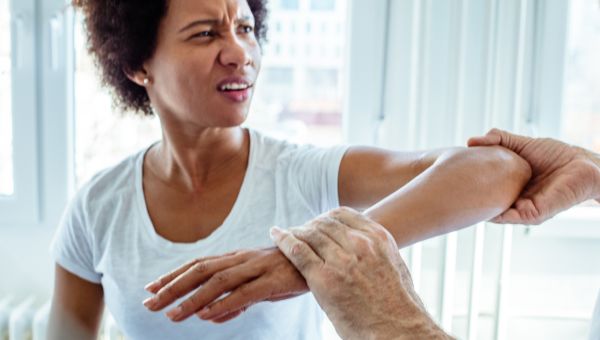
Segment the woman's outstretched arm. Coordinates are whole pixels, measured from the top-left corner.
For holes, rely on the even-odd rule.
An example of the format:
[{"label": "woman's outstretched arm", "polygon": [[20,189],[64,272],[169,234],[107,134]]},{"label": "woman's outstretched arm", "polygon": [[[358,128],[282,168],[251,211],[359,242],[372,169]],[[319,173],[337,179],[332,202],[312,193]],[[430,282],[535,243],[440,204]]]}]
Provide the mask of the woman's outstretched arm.
[{"label": "woman's outstretched arm", "polygon": [[[369,197],[379,200],[364,212],[370,218],[385,226],[395,238],[400,248],[422,240],[493,218],[507,209],[513,203],[531,176],[531,170],[528,163],[511,151],[499,147],[483,148],[461,148],[425,153],[412,162],[415,175],[408,183],[396,184],[403,178],[407,178],[406,155],[382,154],[378,163],[368,165],[356,166],[372,155],[350,150],[343,160],[340,168],[339,191],[341,205],[360,208],[358,197]],[[380,188],[387,188],[391,192],[383,198],[379,197],[387,193]],[[400,161],[394,162],[394,157],[399,157]]]}]

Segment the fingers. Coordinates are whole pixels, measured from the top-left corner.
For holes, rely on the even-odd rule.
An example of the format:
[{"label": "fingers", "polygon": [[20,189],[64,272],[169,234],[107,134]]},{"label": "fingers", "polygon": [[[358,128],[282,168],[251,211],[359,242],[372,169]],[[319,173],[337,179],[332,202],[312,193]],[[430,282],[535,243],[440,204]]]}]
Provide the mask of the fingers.
[{"label": "fingers", "polygon": [[315,220],[314,220],[306,224],[305,226],[316,228],[317,230],[326,235],[333,241],[338,244],[341,250],[348,249],[352,249],[352,243],[349,239],[352,237],[353,229],[345,225],[338,220],[328,216],[326,216]]},{"label": "fingers", "polygon": [[467,143],[469,147],[480,146],[486,146],[501,145],[503,135],[508,133],[502,130],[497,129],[493,128],[484,136],[479,136],[470,138]]},{"label": "fingers", "polygon": [[512,208],[507,210],[500,215],[493,219],[491,222],[501,224],[522,224],[526,225],[535,224],[539,224],[545,217],[541,215],[538,209],[532,200],[528,198],[519,198],[515,203]]},{"label": "fingers", "polygon": [[373,221],[367,217],[360,213],[350,208],[344,207],[340,207],[329,212],[327,215],[339,221],[344,225],[348,227],[353,229],[367,232],[372,230],[373,226]]},{"label": "fingers", "polygon": [[514,208],[512,208],[507,210],[500,215],[496,217],[491,220],[492,223],[503,224],[527,224],[527,221],[524,220],[518,210]]},{"label": "fingers", "polygon": [[173,280],[185,272],[194,265],[200,261],[196,259],[189,262],[176,269],[154,281],[145,286],[144,289],[152,293],[156,294],[160,289]]},{"label": "fingers", "polygon": [[219,318],[212,320],[212,322],[217,323],[224,323],[231,320],[240,315],[245,311],[243,310],[239,310],[223,316]]},{"label": "fingers", "polygon": [[318,256],[326,262],[335,259],[343,249],[336,241],[329,237],[326,233],[322,232],[322,229],[327,229],[334,226],[336,222],[319,219],[314,222],[306,226],[293,228],[289,230],[296,238],[307,243]]},{"label": "fingers", "polygon": [[[159,290],[156,295],[143,302],[146,307],[153,311],[157,311],[162,309],[192,291],[212,277],[216,273],[221,272],[226,269],[237,265],[246,261],[245,256],[230,256],[213,258],[208,260],[203,260],[195,263],[191,266],[183,273],[177,276]],[[169,279],[174,275],[168,275]],[[179,273],[180,269],[174,272]]]},{"label": "fingers", "polygon": [[469,147],[480,146],[489,146],[498,145],[506,148],[518,153],[522,150],[531,138],[510,133],[509,132],[497,129],[491,129],[485,136],[477,137],[470,138],[467,143]]},{"label": "fingers", "polygon": [[184,320],[224,294],[231,291],[249,281],[264,273],[251,266],[237,266],[214,274],[206,283],[181,303],[175,308],[167,312],[167,316],[173,321],[178,322]]},{"label": "fingers", "polygon": [[245,310],[256,303],[268,300],[279,293],[273,292],[273,283],[263,276],[257,279],[240,286],[224,298],[213,302],[197,313],[197,316],[205,320],[215,320],[215,321],[236,311]]},{"label": "fingers", "polygon": [[224,258],[238,253],[238,251],[216,256],[211,256],[192,260],[183,265],[169,273],[150,283],[143,288],[150,292],[155,294],[162,288],[176,278],[185,272],[190,268],[198,263],[207,261],[219,258]]},{"label": "fingers", "polygon": [[310,246],[303,241],[298,239],[288,231],[285,231],[276,227],[272,227],[270,233],[271,237],[281,251],[288,259],[302,274],[305,278],[309,275],[311,271],[320,266],[325,262],[316,254]]}]

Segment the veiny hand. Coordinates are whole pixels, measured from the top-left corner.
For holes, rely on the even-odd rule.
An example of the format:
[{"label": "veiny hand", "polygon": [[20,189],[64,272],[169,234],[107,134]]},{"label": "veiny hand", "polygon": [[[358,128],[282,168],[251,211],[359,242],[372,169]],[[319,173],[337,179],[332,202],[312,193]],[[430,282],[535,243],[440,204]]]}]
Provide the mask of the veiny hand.
[{"label": "veiny hand", "polygon": [[[242,313],[253,304],[264,301],[276,301],[297,296],[308,291],[305,280],[283,254],[276,248],[242,251],[216,256],[197,259],[186,264],[146,286],[146,289],[156,295],[144,301],[144,305],[152,311],[160,311],[182,297],[195,290],[195,292],[176,307],[165,314],[174,322],[183,321],[195,313],[202,319],[220,323],[233,319]],[[226,293],[231,293],[222,299],[216,300]]]},{"label": "veiny hand", "polygon": [[513,134],[493,128],[486,136],[471,138],[468,142],[468,146],[486,146],[499,145],[511,150],[529,162],[532,169],[532,177],[520,196],[511,208],[492,221],[498,223],[540,224],[560,212],[587,200],[600,198],[600,159],[590,151],[555,140],[546,138],[532,138]]},{"label": "veiny hand", "polygon": [[300,271],[305,278],[311,291],[332,322],[338,333],[343,339],[394,339],[449,338],[430,318],[415,291],[409,272],[400,255],[394,239],[385,228],[359,213],[348,208],[338,208],[310,222],[303,226],[286,231],[276,228],[271,229],[272,237],[280,249]]}]

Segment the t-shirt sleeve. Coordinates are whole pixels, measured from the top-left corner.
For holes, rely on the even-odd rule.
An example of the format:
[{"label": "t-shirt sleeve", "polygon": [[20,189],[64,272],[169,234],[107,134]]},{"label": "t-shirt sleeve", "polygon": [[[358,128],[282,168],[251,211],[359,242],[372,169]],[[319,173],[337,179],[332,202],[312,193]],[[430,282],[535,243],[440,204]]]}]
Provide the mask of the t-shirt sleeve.
[{"label": "t-shirt sleeve", "polygon": [[68,206],[65,211],[50,247],[50,251],[54,261],[68,271],[90,282],[97,283],[101,283],[101,275],[94,270],[93,241],[89,228],[86,224],[85,212],[80,198],[76,197]]},{"label": "t-shirt sleeve", "polygon": [[339,146],[328,148],[320,148],[312,146],[303,146],[298,149],[290,168],[291,174],[297,184],[297,188],[310,205],[314,207],[320,213],[330,210],[339,206],[338,182],[338,178],[341,161],[349,146]]}]

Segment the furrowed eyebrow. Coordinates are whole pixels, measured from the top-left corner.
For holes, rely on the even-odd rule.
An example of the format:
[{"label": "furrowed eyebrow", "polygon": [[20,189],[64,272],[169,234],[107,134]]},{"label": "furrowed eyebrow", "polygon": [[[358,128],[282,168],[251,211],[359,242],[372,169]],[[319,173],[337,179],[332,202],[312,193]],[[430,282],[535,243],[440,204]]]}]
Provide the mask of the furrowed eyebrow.
[{"label": "furrowed eyebrow", "polygon": [[209,20],[200,20],[194,21],[185,26],[179,30],[179,33],[181,33],[196,26],[201,25],[214,25],[219,23],[219,20],[211,19],[207,19]]},{"label": "furrowed eyebrow", "polygon": [[249,16],[243,16],[245,17],[238,18],[236,21],[236,23],[243,22],[248,22],[252,21],[252,18]]},{"label": "furrowed eyebrow", "polygon": [[[194,21],[185,26],[180,29],[178,33],[181,33],[194,27],[200,25],[214,25],[219,23],[221,21],[214,19],[207,19],[205,20],[200,20]],[[250,16],[245,16],[236,20],[236,23],[243,22],[248,22],[252,21]]]}]

